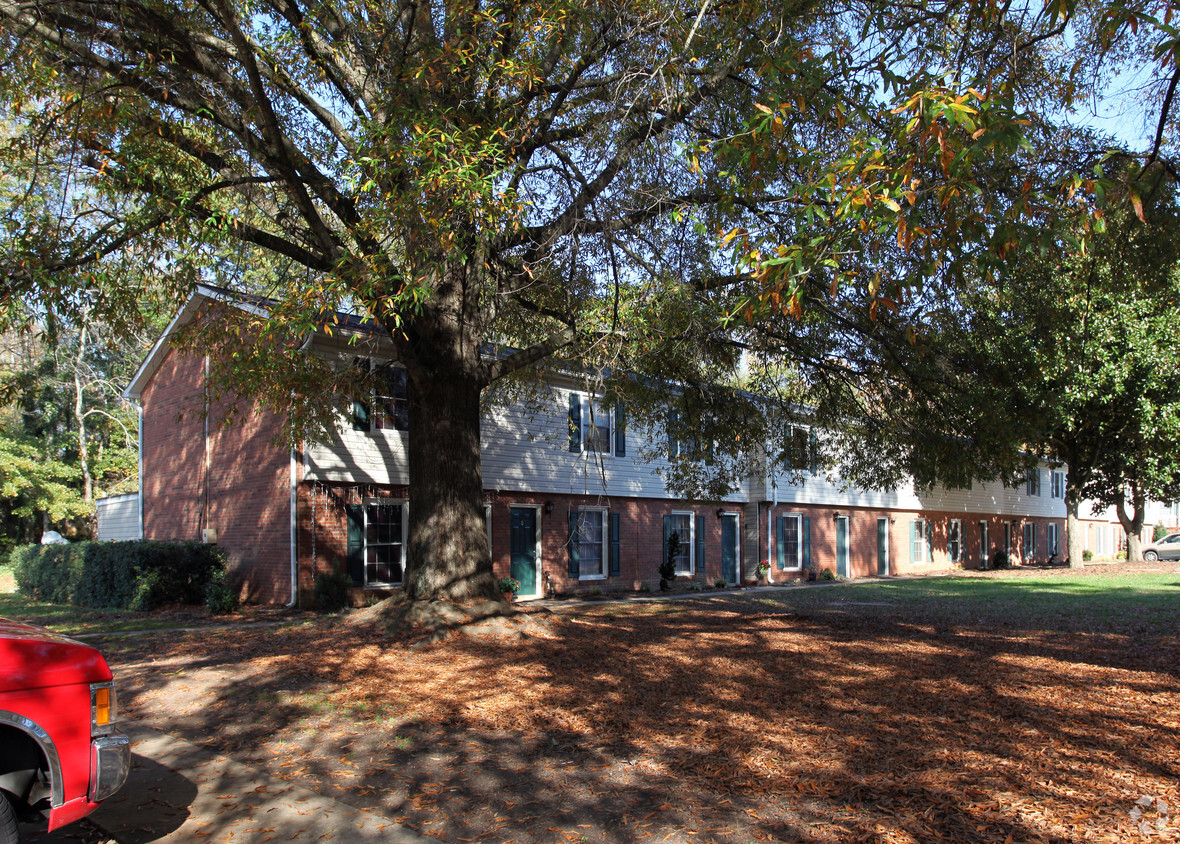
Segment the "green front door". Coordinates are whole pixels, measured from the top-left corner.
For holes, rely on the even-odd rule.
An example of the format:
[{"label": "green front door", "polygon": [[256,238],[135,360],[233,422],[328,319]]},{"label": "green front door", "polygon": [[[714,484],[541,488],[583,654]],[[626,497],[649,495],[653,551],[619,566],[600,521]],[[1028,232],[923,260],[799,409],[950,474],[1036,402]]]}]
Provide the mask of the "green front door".
[{"label": "green front door", "polygon": [[520,595],[537,595],[536,523],[537,518],[535,509],[530,507],[512,507],[510,511],[511,525],[510,545],[511,561],[511,575],[521,583]]},{"label": "green front door", "polygon": [[724,514],[721,519],[722,567],[722,577],[730,584],[739,584],[738,543],[738,518],[736,514]]},{"label": "green front door", "polygon": [[837,574],[841,577],[845,578],[849,577],[848,523],[848,518],[841,516],[836,519],[836,540]]},{"label": "green front door", "polygon": [[888,520],[880,517],[877,521],[877,537],[878,575],[885,576],[889,575],[888,543]]}]

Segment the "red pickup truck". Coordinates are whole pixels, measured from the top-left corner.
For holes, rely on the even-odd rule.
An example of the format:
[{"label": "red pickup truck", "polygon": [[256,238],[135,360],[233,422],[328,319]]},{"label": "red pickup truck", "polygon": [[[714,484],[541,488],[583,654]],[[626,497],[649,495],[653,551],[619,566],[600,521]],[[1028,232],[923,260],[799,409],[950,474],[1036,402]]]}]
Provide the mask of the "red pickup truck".
[{"label": "red pickup truck", "polygon": [[111,672],[103,657],[92,647],[37,627],[0,619],[0,844],[14,844],[18,839],[16,817],[43,813],[50,831],[85,816],[123,785],[129,771],[130,745],[127,738],[116,733],[116,695]]}]

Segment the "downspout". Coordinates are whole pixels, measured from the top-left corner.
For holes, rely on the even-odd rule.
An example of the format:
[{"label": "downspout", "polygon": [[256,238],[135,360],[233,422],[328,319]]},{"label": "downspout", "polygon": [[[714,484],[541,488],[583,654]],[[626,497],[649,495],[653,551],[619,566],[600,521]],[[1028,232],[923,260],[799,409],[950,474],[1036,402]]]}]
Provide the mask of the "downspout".
[{"label": "downspout", "polygon": [[289,530],[290,560],[291,597],[286,607],[294,607],[298,604],[297,537],[297,453],[295,449],[291,449],[290,453],[289,492],[290,509]]},{"label": "downspout", "polygon": [[144,464],[144,417],[142,401],[136,401],[138,430],[138,536],[140,540],[144,539],[144,505],[145,487]]},{"label": "downspout", "polygon": [[[291,595],[290,600],[285,606],[289,608],[298,606],[298,565],[297,542],[297,500],[298,478],[298,453],[293,447],[290,451],[289,472],[289,506],[290,510],[289,525],[289,534]],[[305,353],[310,349],[315,336],[315,332],[309,332],[300,346],[300,352]]]}]

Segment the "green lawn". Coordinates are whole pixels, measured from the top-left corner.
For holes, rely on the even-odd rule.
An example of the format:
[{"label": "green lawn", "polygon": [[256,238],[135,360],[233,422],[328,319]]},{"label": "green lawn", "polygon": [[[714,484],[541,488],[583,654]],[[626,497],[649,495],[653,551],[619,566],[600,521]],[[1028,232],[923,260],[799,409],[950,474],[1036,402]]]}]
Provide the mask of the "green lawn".
[{"label": "green lawn", "polygon": [[1152,636],[1175,632],[1180,611],[1180,574],[1131,574],[1107,576],[1090,573],[1085,574],[1002,578],[960,577],[913,578],[881,582],[841,584],[818,589],[802,588],[760,595],[757,600],[804,614],[823,612],[850,612],[870,616],[904,616],[911,622],[948,626],[999,627],[1011,630],[1137,634]]}]

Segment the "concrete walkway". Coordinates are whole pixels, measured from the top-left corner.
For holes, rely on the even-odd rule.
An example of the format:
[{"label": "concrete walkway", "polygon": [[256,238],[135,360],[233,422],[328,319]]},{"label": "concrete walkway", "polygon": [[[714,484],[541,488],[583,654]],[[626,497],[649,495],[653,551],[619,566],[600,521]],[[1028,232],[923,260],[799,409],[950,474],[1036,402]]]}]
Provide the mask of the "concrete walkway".
[{"label": "concrete walkway", "polygon": [[118,844],[145,844],[149,842],[233,842],[237,844],[261,844],[265,842],[385,842],[389,844],[423,844],[436,842],[395,824],[391,819],[366,812],[286,782],[174,737],[127,721],[121,725],[133,742],[132,771],[123,789],[99,808],[89,819]]}]

